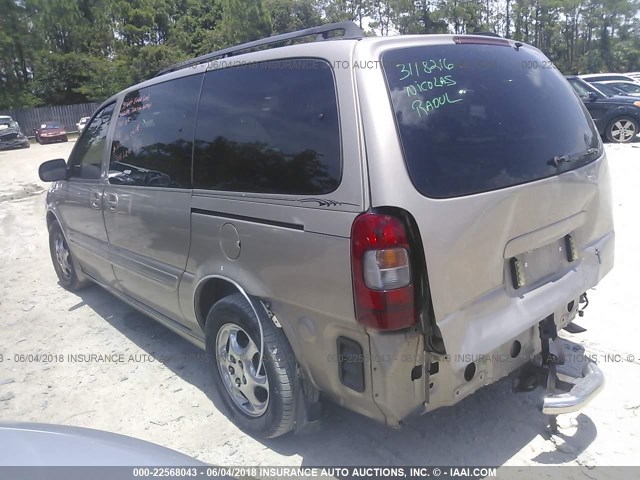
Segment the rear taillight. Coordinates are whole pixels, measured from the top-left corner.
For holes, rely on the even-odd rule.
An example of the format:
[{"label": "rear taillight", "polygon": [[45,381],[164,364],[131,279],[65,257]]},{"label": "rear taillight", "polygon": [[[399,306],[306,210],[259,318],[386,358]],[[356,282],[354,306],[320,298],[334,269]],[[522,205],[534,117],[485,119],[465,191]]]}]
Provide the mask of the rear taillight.
[{"label": "rear taillight", "polygon": [[384,330],[395,330],[408,327],[416,323],[416,315],[414,303],[414,287],[412,283],[410,261],[410,249],[405,228],[400,220],[389,215],[370,213],[366,213],[356,218],[353,224],[351,242],[353,283],[355,300],[356,317],[359,322],[368,327]]}]

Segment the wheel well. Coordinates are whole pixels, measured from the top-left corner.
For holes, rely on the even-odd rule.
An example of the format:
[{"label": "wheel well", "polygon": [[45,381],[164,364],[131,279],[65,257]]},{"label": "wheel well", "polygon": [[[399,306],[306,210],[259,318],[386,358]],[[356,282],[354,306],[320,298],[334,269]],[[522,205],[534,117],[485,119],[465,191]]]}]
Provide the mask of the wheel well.
[{"label": "wheel well", "polygon": [[232,283],[220,278],[212,278],[205,281],[198,291],[196,303],[196,315],[198,322],[203,329],[205,324],[207,315],[210,309],[216,302],[225,297],[241,291]]}]

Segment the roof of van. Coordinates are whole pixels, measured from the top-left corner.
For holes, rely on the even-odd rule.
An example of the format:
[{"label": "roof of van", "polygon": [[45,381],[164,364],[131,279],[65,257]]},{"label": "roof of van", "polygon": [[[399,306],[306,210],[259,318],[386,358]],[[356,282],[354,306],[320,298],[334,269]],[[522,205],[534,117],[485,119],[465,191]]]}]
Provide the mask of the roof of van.
[{"label": "roof of van", "polygon": [[[288,34],[280,35],[214,52],[175,65],[160,72],[154,77],[127,88],[108,99],[101,105],[106,105],[134,90],[186,76],[204,72],[213,69],[271,60],[306,57],[322,57],[339,54],[353,55],[357,46],[358,50],[370,52],[376,51],[380,47],[388,47],[389,45],[410,46],[420,43],[436,44],[450,42],[458,44],[462,43],[477,44],[522,46],[537,49],[521,42],[483,33],[466,35],[456,34],[421,34],[378,37],[365,37],[361,30],[351,22],[340,22]],[[328,31],[345,28],[346,23],[354,26],[347,26],[350,35],[325,38],[310,42],[278,46],[274,48],[262,48],[261,50],[247,51],[251,49],[286,42],[298,37],[303,38],[310,35],[294,35],[321,28]],[[246,53],[233,54],[237,51]]]}]

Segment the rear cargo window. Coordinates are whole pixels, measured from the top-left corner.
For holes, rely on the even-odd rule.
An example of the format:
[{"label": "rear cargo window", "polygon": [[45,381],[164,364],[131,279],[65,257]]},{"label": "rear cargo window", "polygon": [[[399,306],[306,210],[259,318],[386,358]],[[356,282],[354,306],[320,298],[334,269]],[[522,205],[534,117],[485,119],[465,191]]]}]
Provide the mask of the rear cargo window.
[{"label": "rear cargo window", "polygon": [[503,188],[547,177],[582,166],[596,159],[601,151],[601,141],[586,110],[564,78],[543,55],[528,47],[462,44],[425,46],[391,50],[383,54],[382,61],[408,170],[415,187],[425,196],[443,198],[460,196]]}]

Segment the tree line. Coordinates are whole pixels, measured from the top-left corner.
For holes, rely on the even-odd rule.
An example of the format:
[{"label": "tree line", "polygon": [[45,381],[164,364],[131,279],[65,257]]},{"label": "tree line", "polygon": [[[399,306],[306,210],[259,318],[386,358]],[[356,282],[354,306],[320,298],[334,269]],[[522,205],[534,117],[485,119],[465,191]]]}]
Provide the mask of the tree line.
[{"label": "tree line", "polygon": [[0,109],[101,101],[123,88],[153,75],[166,66],[191,57],[243,42],[331,22],[352,20],[370,35],[491,32],[539,47],[565,74],[640,70],[640,0],[101,0],[0,0]]}]

